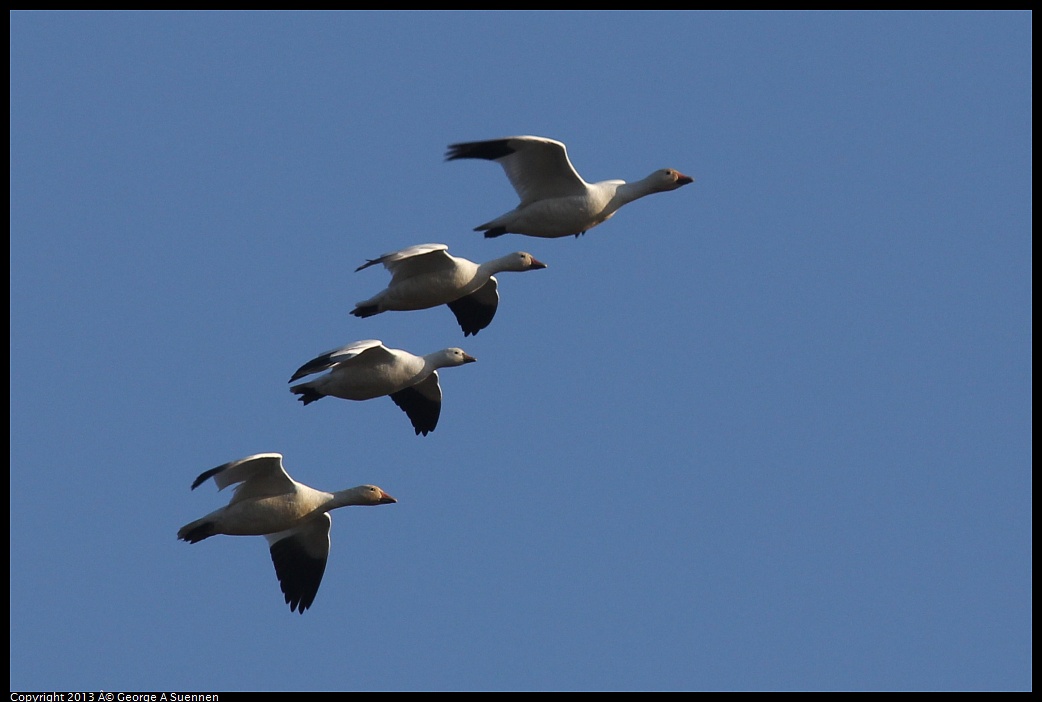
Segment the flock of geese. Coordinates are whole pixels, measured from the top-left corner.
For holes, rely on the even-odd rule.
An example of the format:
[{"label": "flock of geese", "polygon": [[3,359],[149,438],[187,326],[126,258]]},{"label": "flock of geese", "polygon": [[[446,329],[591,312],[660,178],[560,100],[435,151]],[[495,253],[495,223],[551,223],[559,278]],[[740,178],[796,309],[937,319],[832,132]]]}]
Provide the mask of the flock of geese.
[{"label": "flock of geese", "polygon": [[[389,504],[397,501],[378,486],[363,485],[332,493],[315,489],[293,480],[283,467],[281,453],[262,453],[236,460],[201,473],[191,485],[192,490],[212,478],[219,489],[237,485],[229,504],[180,528],[176,537],[192,544],[218,534],[265,536],[286,603],[301,614],[312,605],[324,573],[330,545],[331,510],[344,506]],[[519,136],[450,145],[445,160],[482,159],[500,163],[521,201],[515,209],[476,227],[487,239],[510,233],[542,238],[577,237],[613,216],[623,205],[650,194],[674,190],[694,180],[672,168],[661,169],[634,183],[617,180],[588,183],[572,167],[564,143],[543,137]],[[354,342],[309,360],[292,375],[290,383],[315,374],[323,374],[289,388],[305,406],[326,396],[361,401],[387,395],[406,414],[417,436],[436,429],[443,401],[437,369],[463,365],[477,360],[457,347],[419,356],[372,339]],[[499,304],[497,273],[543,269],[547,266],[526,252],[517,252],[479,264],[449,254],[445,244],[419,244],[366,261],[356,272],[381,263],[392,276],[387,288],[357,304],[351,314],[363,318],[389,311],[410,311],[448,305],[466,338],[490,325]]]}]

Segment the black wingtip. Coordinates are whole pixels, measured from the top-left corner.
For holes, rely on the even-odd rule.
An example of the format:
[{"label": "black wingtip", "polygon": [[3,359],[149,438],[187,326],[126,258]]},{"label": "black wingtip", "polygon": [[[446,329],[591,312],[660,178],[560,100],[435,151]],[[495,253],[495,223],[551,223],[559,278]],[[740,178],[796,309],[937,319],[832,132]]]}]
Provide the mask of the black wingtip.
[{"label": "black wingtip", "polygon": [[437,427],[441,409],[440,399],[433,400],[425,396],[413,387],[409,387],[389,395],[393,402],[404,411],[414,429],[415,434],[425,436]]},{"label": "black wingtip", "polygon": [[476,159],[495,160],[514,153],[515,149],[509,145],[509,139],[450,144],[444,160],[449,161],[459,159]]},{"label": "black wingtip", "polygon": [[375,315],[379,313],[377,305],[370,305],[357,307],[349,314],[361,318],[367,318]]},{"label": "black wingtip", "polygon": [[[485,230],[484,235],[485,238],[495,238],[506,234],[507,232],[505,227],[496,227],[491,229]],[[481,228],[476,228],[475,231],[481,231]]]},{"label": "black wingtip", "polygon": [[298,400],[302,402],[305,406],[324,397],[325,396],[313,388],[305,385],[302,385],[291,388],[291,391],[295,394],[299,395]]},{"label": "black wingtip", "polygon": [[270,552],[278,581],[286,602],[292,611],[297,611],[301,614],[313,605],[326,567],[326,558],[311,558],[302,552],[298,543],[291,537],[276,542],[270,546]]},{"label": "black wingtip", "polygon": [[189,529],[185,527],[180,530],[177,535],[178,539],[193,544],[215,535],[213,522],[206,522]]},{"label": "black wingtip", "polygon": [[221,466],[206,471],[198,476],[191,485],[191,489],[193,490],[220,471],[223,466]]},{"label": "black wingtip", "polygon": [[[296,370],[288,382],[293,382],[301,378],[326,369],[332,353],[331,352],[314,359],[305,364]],[[295,392],[297,390],[290,388]]]},{"label": "black wingtip", "polygon": [[485,304],[475,299],[476,294],[465,296],[447,304],[450,309],[455,316],[459,326],[464,333],[465,337],[475,335],[481,330],[490,325],[496,312],[496,304]]}]

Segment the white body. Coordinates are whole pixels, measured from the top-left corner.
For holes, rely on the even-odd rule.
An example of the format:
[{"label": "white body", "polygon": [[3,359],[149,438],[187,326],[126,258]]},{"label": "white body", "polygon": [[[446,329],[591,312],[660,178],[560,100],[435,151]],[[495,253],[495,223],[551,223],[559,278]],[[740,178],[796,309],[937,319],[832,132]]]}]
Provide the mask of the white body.
[{"label": "white body", "polygon": [[216,534],[265,536],[269,543],[272,560],[286,600],[291,609],[303,613],[312,603],[321,582],[329,552],[331,518],[328,511],[344,506],[388,504],[397,501],[375,485],[363,485],[332,493],[321,491],[295,481],[283,470],[281,453],[264,453],[247,457],[204,472],[192,483],[193,490],[212,476],[219,489],[239,483],[228,505],[186,525],[178,531],[178,538],[194,544]]},{"label": "white body", "polygon": [[363,318],[387,311],[404,311],[425,309],[445,304],[449,306],[466,335],[475,334],[490,323],[499,304],[498,283],[493,274],[508,271],[524,271],[546,268],[544,264],[525,252],[517,252],[479,264],[467,259],[449,255],[446,245],[433,243],[413,246],[383,255],[360,266],[358,271],[376,264],[383,264],[393,277],[387,287],[369,299],[358,302],[352,314]]},{"label": "white body", "polygon": [[670,168],[658,170],[641,180],[630,183],[620,180],[608,180],[589,184],[578,174],[568,158],[565,145],[559,141],[535,136],[516,136],[502,139],[454,144],[449,147],[448,160],[464,158],[479,158],[496,161],[501,165],[521,200],[516,208],[475,228],[489,237],[512,233],[544,238],[555,238],[581,234],[612,217],[623,205],[653,193],[674,190],[694,181],[690,177]]},{"label": "white body", "polygon": [[435,428],[440,414],[442,396],[437,369],[465,364],[477,360],[458,348],[448,348],[420,357],[403,350],[386,348],[379,340],[366,340],[356,342],[321,355],[299,368],[291,378],[291,382],[308,375],[328,370],[327,374],[310,381],[292,386],[291,391],[306,405],[327,395],[350,400],[366,400],[385,395],[390,396],[409,417],[417,434],[427,434]]}]

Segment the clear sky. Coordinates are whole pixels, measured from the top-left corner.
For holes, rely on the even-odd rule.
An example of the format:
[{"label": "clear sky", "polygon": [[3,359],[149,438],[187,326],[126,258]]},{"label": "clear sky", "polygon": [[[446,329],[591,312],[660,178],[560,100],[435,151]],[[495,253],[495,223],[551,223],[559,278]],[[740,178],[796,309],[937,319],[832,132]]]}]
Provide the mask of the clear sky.
[{"label": "clear sky", "polygon": [[[11,13],[11,479],[11,690],[1029,690],[1032,685],[1032,243],[1032,16],[1027,13]],[[217,537],[192,546],[174,539],[177,528],[228,501],[211,483],[188,490],[199,472],[251,453],[280,451],[293,478],[325,490],[375,482],[400,502],[334,513],[330,563],[313,608],[300,617],[285,605],[262,537]],[[559,138],[586,180],[637,179],[666,166],[696,177],[694,185],[637,201],[579,239],[485,238],[471,230],[518,202],[498,164],[443,160],[447,144],[518,134]],[[419,438],[391,400],[296,402],[286,382],[297,367],[325,350],[368,337],[418,353],[460,345],[479,362],[442,371],[443,411],[437,431]],[[349,311],[388,282],[384,269],[353,270],[381,253],[430,241],[477,261],[525,249],[550,267],[500,275],[501,307],[491,327],[465,340],[447,308],[356,318]]]}]

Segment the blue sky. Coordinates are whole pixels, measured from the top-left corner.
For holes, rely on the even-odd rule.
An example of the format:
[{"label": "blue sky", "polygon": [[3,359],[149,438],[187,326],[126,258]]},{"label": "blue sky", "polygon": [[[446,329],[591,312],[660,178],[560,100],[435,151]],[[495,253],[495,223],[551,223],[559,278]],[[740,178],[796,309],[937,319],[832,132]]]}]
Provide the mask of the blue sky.
[{"label": "blue sky", "polygon": [[[1026,13],[15,13],[11,14],[11,690],[1026,690],[1031,688],[1032,16]],[[334,514],[330,561],[314,607],[301,617],[284,605],[263,538],[222,536],[191,546],[175,540],[176,529],[227,501],[211,484],[188,490],[201,471],[252,453],[280,451],[293,478],[325,490],[375,482],[400,502]],[[694,185],[637,201],[580,239],[484,238],[470,229],[513,207],[517,199],[497,164],[442,160],[447,144],[520,133],[561,139],[586,180],[636,179],[667,166],[696,177]],[[321,352],[366,337],[419,353],[460,345],[479,362],[443,371],[444,406],[437,431],[418,438],[392,401],[296,403],[286,383],[294,369]],[[353,270],[383,252],[428,241],[478,261],[525,249],[550,266],[545,271],[500,275],[501,308],[490,328],[465,340],[447,308],[355,319],[348,312],[388,281],[382,269]]]}]

